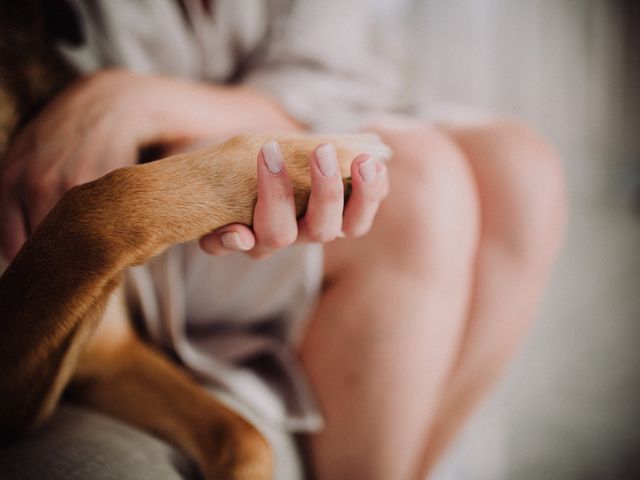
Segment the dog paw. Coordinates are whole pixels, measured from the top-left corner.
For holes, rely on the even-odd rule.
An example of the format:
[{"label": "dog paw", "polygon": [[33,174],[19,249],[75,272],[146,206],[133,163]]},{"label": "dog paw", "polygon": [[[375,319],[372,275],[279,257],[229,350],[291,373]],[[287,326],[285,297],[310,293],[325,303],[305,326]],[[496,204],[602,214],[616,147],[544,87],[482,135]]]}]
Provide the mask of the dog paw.
[{"label": "dog paw", "polygon": [[308,163],[312,152],[317,146],[327,143],[331,144],[335,147],[342,173],[344,177],[349,176],[349,168],[352,161],[359,154],[369,154],[374,160],[385,162],[391,158],[392,151],[377,135],[369,133],[361,134],[311,135],[293,135],[277,136],[273,138],[279,143],[287,166],[302,169],[308,176]]},{"label": "dog paw", "polygon": [[393,152],[377,135],[370,133],[357,134],[317,135],[292,134],[282,135],[251,135],[235,137],[215,147],[215,159],[219,168],[226,172],[224,182],[218,182],[220,197],[226,200],[225,211],[235,214],[233,221],[250,224],[257,195],[255,161],[263,145],[274,140],[278,142],[283,158],[287,174],[292,183],[298,216],[306,209],[311,189],[310,160],[313,152],[320,144],[331,143],[335,148],[342,176],[345,180],[345,191],[349,191],[350,166],[355,157],[361,154],[368,154],[376,161],[385,162],[391,158]]},{"label": "dog paw", "polygon": [[220,424],[209,431],[207,442],[210,446],[204,450],[199,463],[203,475],[206,480],[269,480],[273,478],[273,470],[274,462],[271,447],[267,441],[258,430],[242,418],[232,415],[231,421]]},{"label": "dog paw", "polygon": [[393,152],[377,135],[370,133],[357,134],[313,135],[290,135],[262,136],[258,138],[248,137],[259,144],[253,148],[258,148],[269,141],[274,140],[278,142],[290,177],[301,182],[306,186],[309,180],[309,163],[313,150],[322,144],[332,144],[335,148],[343,178],[350,178],[350,164],[358,154],[369,154],[375,161],[385,162],[391,158]]}]

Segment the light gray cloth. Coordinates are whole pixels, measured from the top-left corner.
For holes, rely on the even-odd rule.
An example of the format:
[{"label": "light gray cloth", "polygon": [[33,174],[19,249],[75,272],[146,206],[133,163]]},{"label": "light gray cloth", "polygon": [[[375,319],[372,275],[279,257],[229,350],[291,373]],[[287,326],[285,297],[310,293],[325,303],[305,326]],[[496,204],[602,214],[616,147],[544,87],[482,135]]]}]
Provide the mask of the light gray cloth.
[{"label": "light gray cloth", "polygon": [[403,86],[399,69],[387,56],[377,53],[385,50],[383,30],[377,21],[372,0],[213,0],[211,13],[204,9],[202,0],[182,0],[183,11],[176,0],[70,0],[81,17],[87,43],[82,49],[63,46],[64,53],[77,66],[87,72],[101,68],[117,66],[141,72],[153,72],[212,82],[249,84],[266,91],[279,100],[291,116],[316,131],[332,132],[356,130],[368,118],[398,107]]},{"label": "light gray cloth", "polygon": [[[197,480],[201,478],[197,466],[178,450],[148,433],[121,421],[88,409],[63,404],[49,421],[35,433],[13,444],[0,448],[0,480]],[[212,389],[211,393],[228,407],[241,415],[253,424],[270,443],[275,460],[274,471],[274,480],[301,480],[303,476],[303,467],[294,437],[286,431],[265,422],[245,407],[231,395],[221,390]]]},{"label": "light gray cloth", "polygon": [[296,357],[295,346],[316,299],[322,276],[322,247],[318,245],[300,245],[287,248],[266,259],[257,261],[239,253],[215,258],[204,253],[195,241],[172,248],[146,265],[130,269],[128,277],[128,292],[131,304],[137,306],[151,340],[174,354],[206,383],[222,387],[265,422],[277,428],[293,431],[312,431],[322,427],[322,419]]},{"label": "light gray cloth", "polygon": [[129,425],[95,412],[77,407],[61,406],[51,420],[35,434],[0,450],[0,478],[4,480],[194,480],[199,477],[195,465],[171,447],[148,434]]}]

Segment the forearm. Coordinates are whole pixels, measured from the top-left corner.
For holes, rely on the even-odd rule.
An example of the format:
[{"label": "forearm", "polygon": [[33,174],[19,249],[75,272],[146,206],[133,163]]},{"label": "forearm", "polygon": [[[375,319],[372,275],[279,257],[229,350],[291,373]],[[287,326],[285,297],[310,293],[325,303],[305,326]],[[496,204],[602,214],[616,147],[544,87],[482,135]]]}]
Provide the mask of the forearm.
[{"label": "forearm", "polygon": [[[304,126],[288,115],[279,103],[266,93],[251,87],[241,86],[229,86],[160,77],[154,77],[159,88],[150,112],[158,130],[168,140],[184,140],[204,138],[227,138],[237,134],[276,132],[282,133],[304,130]],[[176,103],[189,108],[175,108]]]}]

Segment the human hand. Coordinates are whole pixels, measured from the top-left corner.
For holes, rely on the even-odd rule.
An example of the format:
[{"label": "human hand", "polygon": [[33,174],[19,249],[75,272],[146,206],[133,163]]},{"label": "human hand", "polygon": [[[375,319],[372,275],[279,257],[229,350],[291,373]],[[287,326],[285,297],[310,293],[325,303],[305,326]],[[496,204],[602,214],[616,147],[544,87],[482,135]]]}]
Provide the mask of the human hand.
[{"label": "human hand", "polygon": [[310,160],[311,180],[311,194],[305,214],[300,219],[296,219],[293,191],[277,142],[270,142],[264,145],[257,159],[258,196],[253,219],[253,229],[241,224],[228,225],[214,231],[200,239],[200,246],[206,252],[213,255],[223,255],[235,251],[243,251],[255,258],[263,258],[296,242],[329,242],[341,236],[357,237],[365,234],[370,229],[379,205],[388,192],[387,167],[365,154],[358,155],[351,164],[351,177],[352,189],[348,202],[344,205],[343,183],[334,148],[331,144],[320,145],[314,151]]},{"label": "human hand", "polygon": [[12,258],[24,242],[60,197],[71,187],[97,178],[116,168],[134,164],[140,147],[156,140],[151,116],[143,117],[144,112],[150,112],[149,86],[152,78],[123,71],[106,71],[77,81],[59,95],[30,123],[21,130],[0,165],[0,249],[6,258]]}]

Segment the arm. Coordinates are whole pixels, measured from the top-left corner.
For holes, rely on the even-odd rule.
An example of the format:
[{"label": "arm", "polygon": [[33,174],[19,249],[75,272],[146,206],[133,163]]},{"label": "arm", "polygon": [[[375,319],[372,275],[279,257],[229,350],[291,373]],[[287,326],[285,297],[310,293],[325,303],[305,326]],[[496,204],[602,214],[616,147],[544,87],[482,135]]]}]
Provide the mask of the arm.
[{"label": "arm", "polygon": [[[214,138],[228,138],[234,135],[253,133],[301,131],[305,128],[289,115],[275,99],[268,93],[250,86],[227,86],[158,77],[154,77],[157,81],[166,85],[157,85],[163,89],[163,95],[158,97],[152,108],[152,114],[157,123],[156,129],[164,139],[178,141]],[[189,109],[180,109],[176,111],[175,105],[179,103],[189,104]]]}]

